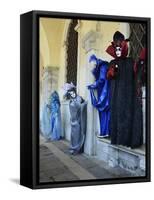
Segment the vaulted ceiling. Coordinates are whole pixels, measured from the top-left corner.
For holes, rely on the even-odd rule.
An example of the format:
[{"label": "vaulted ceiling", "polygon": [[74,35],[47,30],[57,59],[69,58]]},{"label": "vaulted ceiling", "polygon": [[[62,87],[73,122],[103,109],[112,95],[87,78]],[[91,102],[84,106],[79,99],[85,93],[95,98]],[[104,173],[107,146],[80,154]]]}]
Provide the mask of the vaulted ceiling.
[{"label": "vaulted ceiling", "polygon": [[40,52],[43,60],[42,63],[44,63],[45,66],[43,67],[50,66],[55,67],[59,67],[60,63],[60,54],[61,48],[63,44],[64,40],[64,29],[66,21],[66,19],[48,18],[40,18]]}]

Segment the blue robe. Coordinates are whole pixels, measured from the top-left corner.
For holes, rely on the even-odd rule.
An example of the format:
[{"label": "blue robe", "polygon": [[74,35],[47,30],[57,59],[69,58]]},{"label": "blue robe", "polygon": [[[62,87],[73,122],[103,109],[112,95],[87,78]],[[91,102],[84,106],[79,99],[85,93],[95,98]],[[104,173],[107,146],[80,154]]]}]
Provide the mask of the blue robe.
[{"label": "blue robe", "polygon": [[50,138],[51,132],[51,125],[50,121],[51,115],[50,109],[48,108],[48,104],[45,103],[42,107],[42,109],[40,111],[40,130],[43,137],[47,139]]},{"label": "blue robe", "polygon": [[51,135],[50,139],[53,140],[59,140],[61,136],[61,118],[60,105],[59,96],[57,92],[56,91],[52,93],[51,98]]},{"label": "blue robe", "polygon": [[[110,113],[109,105],[110,97],[110,83],[108,79],[107,81],[106,75],[107,71],[108,63],[100,59],[97,59],[95,55],[93,55],[90,57],[90,61],[95,60],[96,62],[96,66],[92,71],[93,74],[95,78],[95,82],[87,87],[90,90],[91,98],[92,105],[97,109],[99,113],[100,127],[100,131],[99,136],[100,136],[104,137],[109,136],[110,131],[109,131]],[[94,91],[98,92],[97,93],[97,95],[95,95]]]},{"label": "blue robe", "polygon": [[45,104],[42,111],[41,117],[41,121],[40,126],[42,135],[43,135],[46,140],[59,140],[61,136],[61,118],[60,105],[59,96],[57,92],[56,91],[52,93],[50,99],[50,104]]}]

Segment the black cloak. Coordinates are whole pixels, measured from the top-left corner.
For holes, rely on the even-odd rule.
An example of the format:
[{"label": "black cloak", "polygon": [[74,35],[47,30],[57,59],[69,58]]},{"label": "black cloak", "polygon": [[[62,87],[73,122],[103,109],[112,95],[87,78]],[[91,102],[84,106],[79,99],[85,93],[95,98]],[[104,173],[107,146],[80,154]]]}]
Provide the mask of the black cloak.
[{"label": "black cloak", "polygon": [[117,67],[117,71],[114,78],[111,81],[111,97],[110,104],[111,118],[110,125],[111,139],[111,143],[114,144],[122,145],[133,148],[140,146],[143,142],[142,121],[142,106],[140,102],[138,100],[136,94],[136,87],[134,71],[134,61],[130,58],[126,57],[124,58],[112,60],[109,66],[115,66]]}]

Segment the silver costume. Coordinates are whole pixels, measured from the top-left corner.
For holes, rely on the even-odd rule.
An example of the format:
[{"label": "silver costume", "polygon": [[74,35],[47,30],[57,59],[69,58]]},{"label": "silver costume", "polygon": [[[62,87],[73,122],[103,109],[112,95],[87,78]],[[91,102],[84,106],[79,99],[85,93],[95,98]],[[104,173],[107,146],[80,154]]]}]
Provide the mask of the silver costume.
[{"label": "silver costume", "polygon": [[71,117],[70,122],[71,120],[71,136],[70,149],[70,153],[74,154],[81,153],[83,152],[84,142],[85,141],[86,129],[87,111],[87,104],[81,97],[77,95],[76,97],[71,99],[69,105],[70,113]]}]

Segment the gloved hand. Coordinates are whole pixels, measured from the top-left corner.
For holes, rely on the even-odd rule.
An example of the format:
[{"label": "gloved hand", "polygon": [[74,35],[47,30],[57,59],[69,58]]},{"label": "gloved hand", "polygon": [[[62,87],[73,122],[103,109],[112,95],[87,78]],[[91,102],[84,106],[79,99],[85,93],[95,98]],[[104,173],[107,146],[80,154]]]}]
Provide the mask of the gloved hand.
[{"label": "gloved hand", "polygon": [[87,88],[90,89],[95,89],[95,86],[93,85],[88,85]]},{"label": "gloved hand", "polygon": [[109,68],[107,74],[107,79],[110,79],[108,80],[115,78],[118,72],[118,65],[116,65],[112,64]]}]

